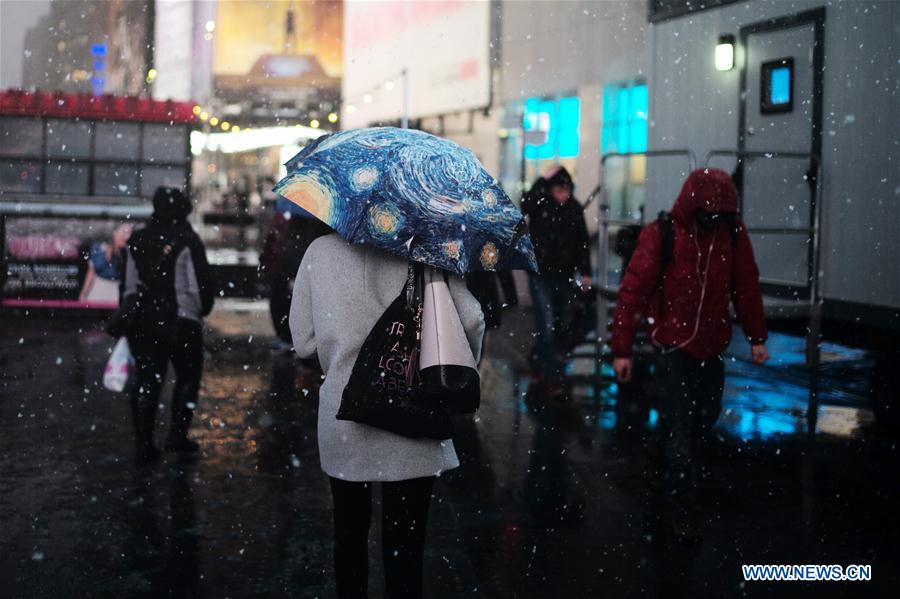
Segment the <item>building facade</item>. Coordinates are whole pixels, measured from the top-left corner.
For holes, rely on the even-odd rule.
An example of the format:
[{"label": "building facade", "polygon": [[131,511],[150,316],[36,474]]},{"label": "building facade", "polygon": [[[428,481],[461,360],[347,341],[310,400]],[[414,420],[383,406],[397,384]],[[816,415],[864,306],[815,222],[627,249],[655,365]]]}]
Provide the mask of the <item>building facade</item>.
[{"label": "building facade", "polygon": [[143,96],[149,95],[152,78],[150,71],[153,59],[154,3],[149,0],[88,0],[81,2],[55,0],[50,7],[50,12],[26,33],[24,45],[23,87],[32,90]]},{"label": "building facade", "polygon": [[[516,202],[525,188],[551,164],[562,163],[572,172],[582,198],[598,184],[601,151],[641,150],[647,146],[647,67],[649,63],[648,3],[641,0],[544,2],[539,0],[496,0],[467,8],[467,27],[447,26],[463,9],[454,2],[418,3],[426,26],[410,27],[414,19],[386,5],[379,10],[360,2],[360,11],[377,12],[379,17],[401,29],[395,38],[373,39],[367,33],[354,37],[354,23],[372,23],[372,17],[348,9],[345,24],[345,74],[343,100],[344,125],[400,124],[403,111],[402,78],[396,72],[408,65],[411,82],[408,109],[411,125],[451,139],[472,150]],[[406,39],[419,55],[412,61],[396,40]],[[379,62],[377,76],[368,65],[376,54],[391,58]],[[437,47],[444,43],[453,48],[454,63]]]},{"label": "building facade", "polygon": [[585,197],[599,182],[601,152],[645,150],[648,122],[647,99],[650,30],[647,2],[629,0],[601,2],[583,0],[570,2],[512,1],[503,2],[501,37],[500,82],[496,101],[501,109],[500,146],[501,181],[512,195],[519,193],[551,164],[562,163],[572,172],[580,196]]}]

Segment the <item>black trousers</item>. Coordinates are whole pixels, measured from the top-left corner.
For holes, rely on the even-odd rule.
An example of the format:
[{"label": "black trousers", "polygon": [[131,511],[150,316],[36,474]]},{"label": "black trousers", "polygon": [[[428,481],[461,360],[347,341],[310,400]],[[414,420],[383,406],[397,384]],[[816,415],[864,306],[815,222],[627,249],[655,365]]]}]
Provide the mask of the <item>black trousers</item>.
[{"label": "black trousers", "polygon": [[693,490],[693,471],[697,441],[711,429],[720,415],[724,381],[724,363],[721,355],[701,361],[681,351],[675,351],[657,356],[656,371],[656,380],[658,388],[659,432],[659,451],[663,485],[668,494],[673,495],[688,493]]},{"label": "black trousers", "polygon": [[[424,548],[428,513],[435,476],[394,482],[382,483],[383,512],[382,517],[382,551],[385,575],[385,597],[389,599],[421,597]],[[368,535],[371,519],[371,491],[373,483],[353,482],[330,478],[334,507],[334,555],[338,599],[354,599],[367,597],[368,579]]]},{"label": "black trousers", "polygon": [[199,322],[179,318],[170,335],[155,335],[151,332],[142,331],[129,337],[129,345],[135,361],[136,375],[131,395],[131,404],[135,429],[138,453],[145,452],[153,446],[153,435],[161,390],[169,361],[173,366],[176,377],[172,401],[172,422],[169,435],[173,440],[186,437],[197,400],[202,373],[203,359],[202,328]]}]

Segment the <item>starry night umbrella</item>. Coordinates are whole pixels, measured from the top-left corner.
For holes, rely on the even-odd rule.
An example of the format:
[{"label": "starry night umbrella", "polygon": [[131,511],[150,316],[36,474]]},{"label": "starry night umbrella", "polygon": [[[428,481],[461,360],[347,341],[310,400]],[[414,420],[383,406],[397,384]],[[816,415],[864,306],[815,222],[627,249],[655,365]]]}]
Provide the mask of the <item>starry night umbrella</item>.
[{"label": "starry night umbrella", "polygon": [[330,226],[350,242],[370,245],[410,259],[461,274],[477,270],[521,269],[538,271],[530,237],[525,233],[521,213],[471,152],[454,143],[420,131],[394,128],[370,128],[340,132],[318,138],[287,163],[288,174],[274,188],[275,192],[297,204]]},{"label": "starry night umbrella", "polygon": [[275,205],[275,212],[284,214],[287,213],[293,217],[295,216],[307,219],[315,218],[313,215],[295,203],[282,196],[278,196]]}]

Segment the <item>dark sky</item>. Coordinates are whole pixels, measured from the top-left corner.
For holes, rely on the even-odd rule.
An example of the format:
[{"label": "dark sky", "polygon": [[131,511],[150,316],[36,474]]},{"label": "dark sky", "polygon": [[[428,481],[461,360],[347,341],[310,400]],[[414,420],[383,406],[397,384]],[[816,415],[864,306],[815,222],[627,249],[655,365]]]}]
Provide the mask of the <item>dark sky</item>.
[{"label": "dark sky", "polygon": [[50,0],[0,0],[0,89],[20,86],[22,82],[23,43],[26,32],[32,26],[49,10]]}]

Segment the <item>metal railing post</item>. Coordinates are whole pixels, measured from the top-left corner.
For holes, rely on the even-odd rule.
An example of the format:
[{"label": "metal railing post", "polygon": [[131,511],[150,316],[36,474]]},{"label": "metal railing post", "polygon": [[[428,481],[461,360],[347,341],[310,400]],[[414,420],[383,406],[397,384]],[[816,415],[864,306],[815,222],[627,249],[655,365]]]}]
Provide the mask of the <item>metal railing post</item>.
[{"label": "metal railing post", "polygon": [[812,228],[813,232],[812,269],[810,281],[810,311],[807,341],[807,364],[810,371],[810,384],[807,415],[807,425],[808,433],[811,437],[815,436],[818,415],[819,401],[818,397],[820,372],[822,327],[821,274],[820,257],[821,247],[820,232],[821,228],[822,194],[823,175],[821,161],[817,158],[813,158],[815,165],[816,188],[815,192],[816,204],[813,211],[813,219]]},{"label": "metal railing post", "polygon": [[[820,249],[820,236],[822,201],[822,188],[823,176],[821,159],[813,153],[782,151],[710,150],[703,159],[706,167],[714,156],[733,156],[739,161],[745,158],[783,158],[799,160],[809,160],[811,164],[808,174],[815,177],[814,203],[810,226],[804,230],[811,237],[810,241],[812,245],[808,266],[807,283],[809,287],[809,309],[805,351],[806,363],[809,373],[809,390],[807,412],[807,431],[810,436],[814,436],[816,431],[819,403],[819,388],[821,353],[822,305],[821,298]],[[803,228],[796,231],[803,232]]]},{"label": "metal railing post", "polygon": [[695,169],[697,163],[695,155],[688,147],[679,149],[657,150],[629,153],[608,153],[601,156],[600,171],[600,183],[590,195],[585,205],[586,209],[595,198],[599,199],[598,212],[598,238],[597,275],[594,282],[598,290],[597,305],[597,337],[596,344],[597,360],[596,377],[599,382],[604,346],[609,339],[608,311],[616,291],[606,285],[609,243],[610,208],[606,198],[608,190],[606,183],[605,167],[608,160],[616,158],[628,159],[640,156],[647,158],[684,156],[687,160],[689,172]]}]

